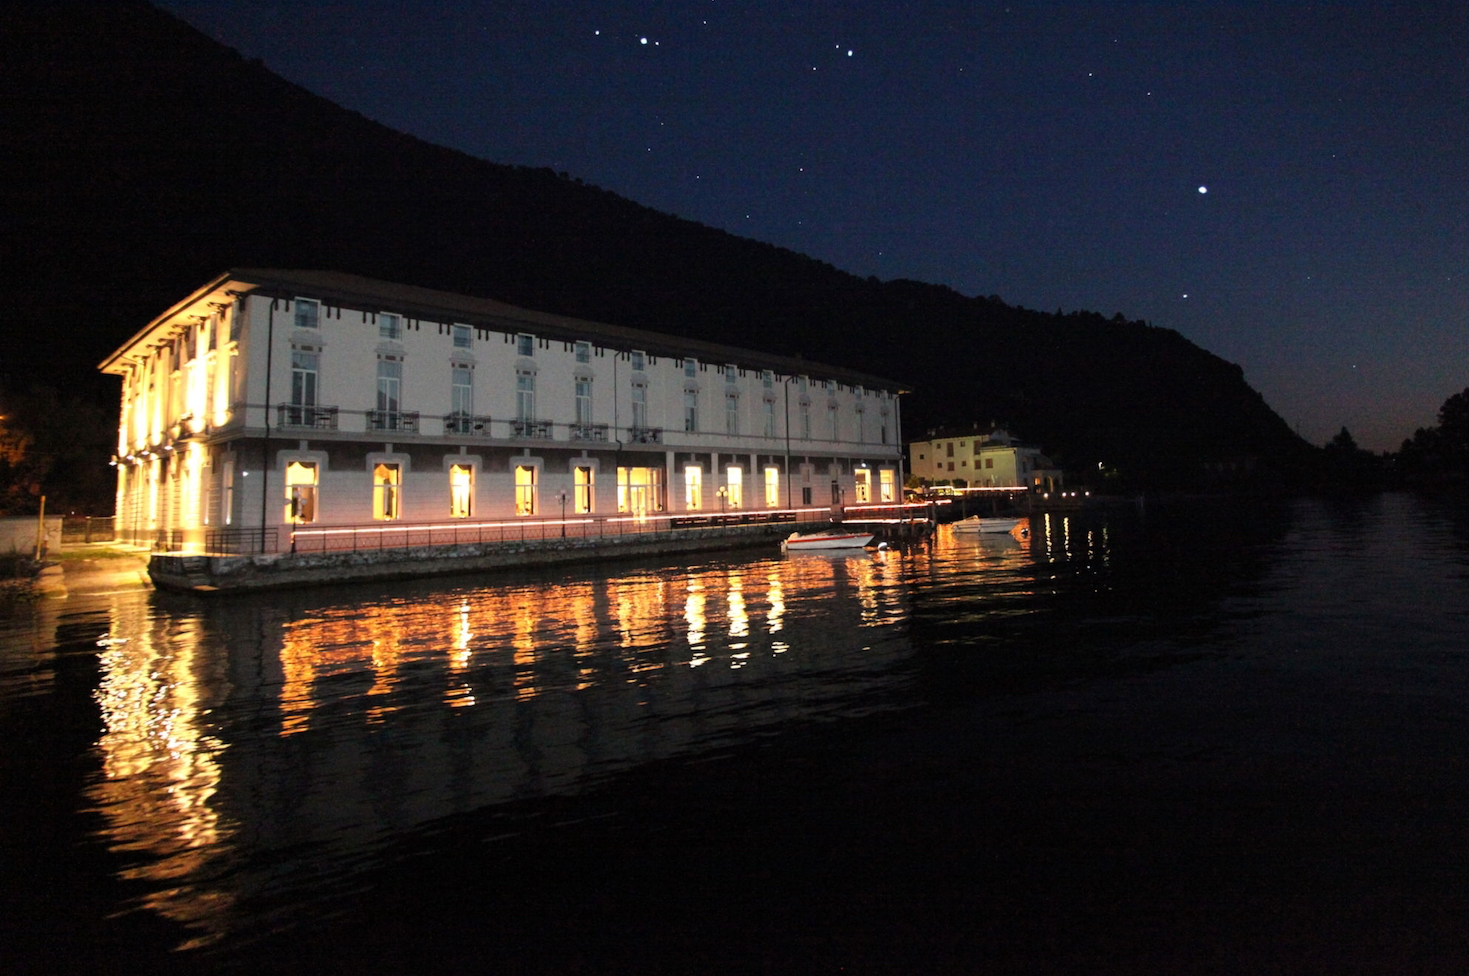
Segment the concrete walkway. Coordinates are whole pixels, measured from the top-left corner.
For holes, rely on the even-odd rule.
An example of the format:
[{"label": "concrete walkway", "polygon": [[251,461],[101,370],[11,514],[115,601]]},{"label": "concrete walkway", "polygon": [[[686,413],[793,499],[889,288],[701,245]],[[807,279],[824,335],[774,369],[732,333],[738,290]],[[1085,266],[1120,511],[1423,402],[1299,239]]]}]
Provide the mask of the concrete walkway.
[{"label": "concrete walkway", "polygon": [[36,591],[42,598],[63,599],[73,595],[92,595],[122,591],[153,588],[147,572],[149,556],[146,549],[109,543],[64,545],[59,553],[53,554],[53,562],[42,570],[36,581]]}]

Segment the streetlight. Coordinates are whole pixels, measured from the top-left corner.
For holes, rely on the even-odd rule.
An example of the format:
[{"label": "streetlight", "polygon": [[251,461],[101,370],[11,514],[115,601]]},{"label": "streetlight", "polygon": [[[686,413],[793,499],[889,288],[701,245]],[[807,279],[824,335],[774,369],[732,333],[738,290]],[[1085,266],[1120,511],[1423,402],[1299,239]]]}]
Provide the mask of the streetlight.
[{"label": "streetlight", "polygon": [[716,490],[721,503],[721,515],[725,515],[725,506],[728,489],[726,486],[721,486]]},{"label": "streetlight", "polygon": [[563,489],[558,492],[557,496],[560,502],[561,512],[561,536],[564,538],[566,534],[565,508],[568,497],[567,491]]}]

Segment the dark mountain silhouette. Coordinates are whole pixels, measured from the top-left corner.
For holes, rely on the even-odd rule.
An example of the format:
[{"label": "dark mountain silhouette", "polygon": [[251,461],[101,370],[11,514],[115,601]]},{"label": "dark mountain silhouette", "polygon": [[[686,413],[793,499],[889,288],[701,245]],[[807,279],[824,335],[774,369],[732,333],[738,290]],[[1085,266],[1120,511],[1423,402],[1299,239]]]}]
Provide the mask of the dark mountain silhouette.
[{"label": "dark mountain silhouette", "polygon": [[1046,314],[924,283],[859,278],[808,257],[657,212],[551,170],[496,165],[394,131],[305,91],[145,2],[12,3],[0,16],[5,152],[0,155],[0,250],[9,323],[0,376],[13,384],[36,377],[116,396],[95,374],[95,363],[169,305],[225,268],[244,266],[326,268],[494,298],[535,309],[811,358],[900,379],[916,391],[904,400],[904,431],[911,437],[939,424],[1001,422],[1076,472],[1105,462],[1153,484],[1173,473],[1196,474],[1208,460],[1295,457],[1305,446],[1245,382],[1241,370],[1170,331],[1096,313]]}]

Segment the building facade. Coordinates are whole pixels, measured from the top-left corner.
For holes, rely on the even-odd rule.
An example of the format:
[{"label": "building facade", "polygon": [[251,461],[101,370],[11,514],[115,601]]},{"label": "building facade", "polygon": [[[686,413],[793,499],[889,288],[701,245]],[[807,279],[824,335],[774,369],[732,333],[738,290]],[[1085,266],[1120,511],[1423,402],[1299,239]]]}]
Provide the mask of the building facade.
[{"label": "building facade", "polygon": [[295,528],[331,526],[683,514],[898,502],[903,481],[898,383],[852,371],[725,346],[520,309],[503,303],[332,272],[253,270],[223,274],[157,318],[99,366],[122,379],[116,524],[122,537],[198,552],[254,532],[266,550],[285,545]]},{"label": "building facade", "polygon": [[1025,488],[1042,492],[1058,490],[1063,482],[1062,473],[1039,449],[1020,444],[1005,430],[997,428],[984,433],[977,429],[960,432],[931,431],[930,439],[909,443],[909,471],[926,484],[950,484],[961,481],[970,488]]}]

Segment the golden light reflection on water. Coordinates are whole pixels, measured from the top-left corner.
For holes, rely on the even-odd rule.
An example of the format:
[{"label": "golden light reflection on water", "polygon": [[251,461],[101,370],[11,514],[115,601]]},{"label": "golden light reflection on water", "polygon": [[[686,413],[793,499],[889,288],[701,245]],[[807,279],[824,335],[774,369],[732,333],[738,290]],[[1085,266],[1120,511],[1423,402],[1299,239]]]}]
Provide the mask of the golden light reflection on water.
[{"label": "golden light reflection on water", "polygon": [[[200,875],[227,844],[237,827],[214,808],[226,745],[213,735],[207,716],[225,689],[220,674],[200,674],[218,661],[202,654],[197,620],[183,620],[172,630],[166,622],[148,620],[145,607],[134,604],[114,611],[112,629],[98,641],[99,684],[95,696],[104,728],[96,744],[102,774],[88,791],[88,799],[106,822],[103,832],[114,850],[128,853],[130,865],[120,873],[125,879],[172,883]],[[180,899],[171,885],[143,897],[144,906],[188,925],[227,913],[233,896],[221,891]]]},{"label": "golden light reflection on water", "polygon": [[[858,632],[903,620],[910,598],[897,561],[864,553],[834,558],[773,558],[542,584],[420,587],[416,593],[325,605],[241,601],[170,619],[115,618],[116,643],[102,649],[103,676],[98,695],[106,730],[98,743],[104,773],[93,800],[109,819],[108,841],[117,850],[145,854],[127,876],[156,885],[146,907],[200,929],[202,941],[229,930],[238,882],[219,881],[221,863],[275,849],[353,850],[387,831],[526,795],[574,788],[590,775],[708,747],[771,724],[874,707],[851,704],[892,685],[891,668],[911,653],[900,633],[884,643]],[[235,710],[234,738],[217,731],[212,716],[221,705]],[[230,669],[241,669],[250,686],[231,702]],[[235,824],[250,825],[243,842]]]}]

